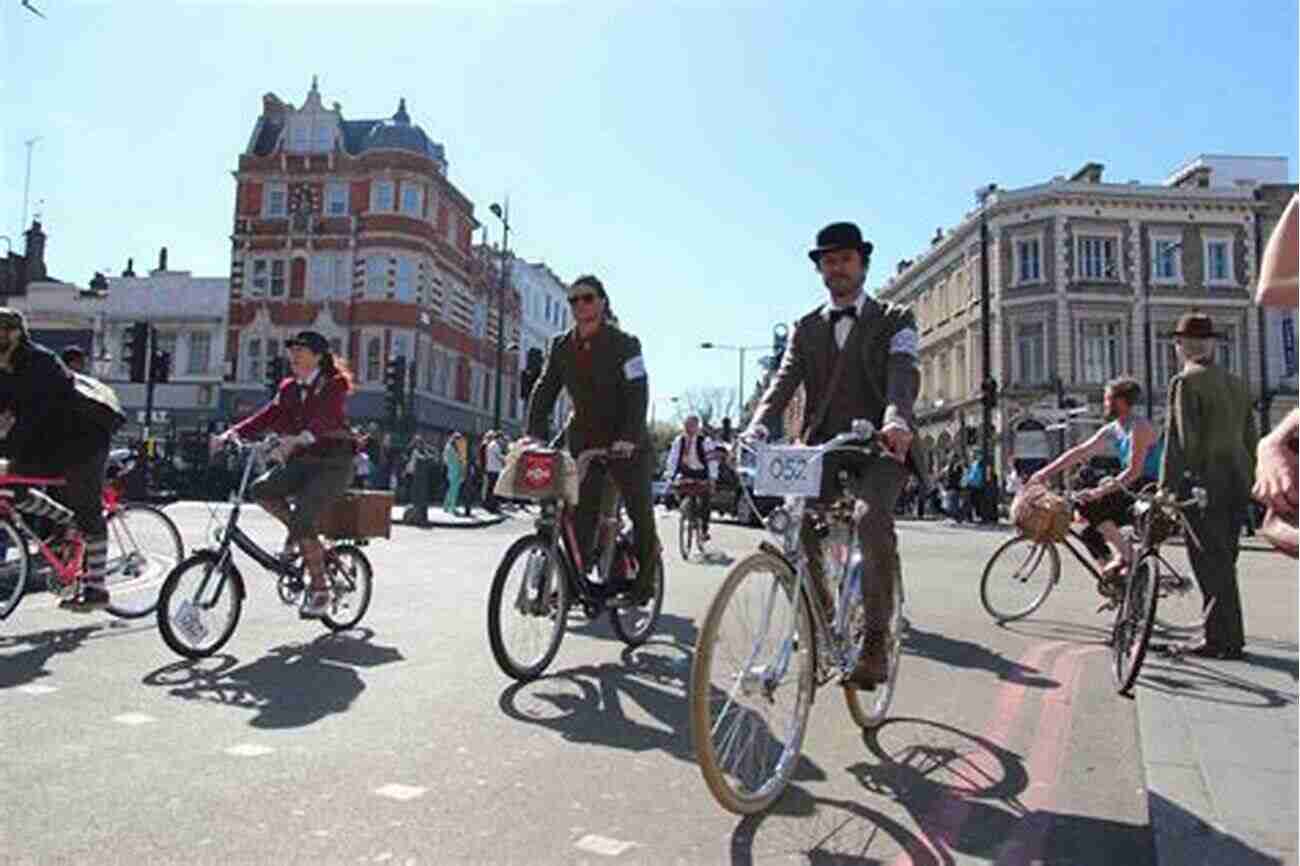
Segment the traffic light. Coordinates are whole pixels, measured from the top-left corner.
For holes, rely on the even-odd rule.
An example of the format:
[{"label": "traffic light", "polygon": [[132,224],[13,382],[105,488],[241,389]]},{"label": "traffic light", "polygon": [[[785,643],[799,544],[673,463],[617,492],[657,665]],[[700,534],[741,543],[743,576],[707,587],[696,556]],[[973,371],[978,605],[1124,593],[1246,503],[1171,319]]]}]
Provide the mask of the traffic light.
[{"label": "traffic light", "polygon": [[542,372],[544,357],[540,348],[528,348],[526,365],[521,375],[521,399],[528,400],[531,392]]},{"label": "traffic light", "polygon": [[154,383],[163,384],[169,382],[171,370],[171,364],[172,358],[171,353],[163,351],[154,351],[152,354],[152,359],[150,367],[150,378]]},{"label": "traffic light", "polygon": [[395,420],[401,416],[404,403],[404,395],[407,369],[406,368],[407,361],[405,357],[400,355],[389,359],[386,365],[384,374],[385,396],[386,407],[389,418]]},{"label": "traffic light", "polygon": [[146,381],[146,365],[149,343],[149,323],[142,321],[137,321],[127,328],[128,341],[125,348],[124,359],[129,371],[129,378],[131,382],[142,383]]},{"label": "traffic light", "polygon": [[983,401],[989,408],[996,407],[998,400],[998,385],[996,380],[991,378],[985,378],[982,383]]},{"label": "traffic light", "polygon": [[266,374],[266,387],[269,394],[273,395],[277,393],[281,382],[287,375],[287,359],[279,355],[268,360]]}]

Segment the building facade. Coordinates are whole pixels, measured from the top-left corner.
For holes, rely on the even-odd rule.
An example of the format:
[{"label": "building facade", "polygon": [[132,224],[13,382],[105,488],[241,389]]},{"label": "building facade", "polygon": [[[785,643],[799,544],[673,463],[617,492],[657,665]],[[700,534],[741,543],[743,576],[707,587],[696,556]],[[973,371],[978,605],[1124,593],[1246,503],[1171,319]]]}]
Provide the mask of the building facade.
[{"label": "building facade", "polygon": [[[529,349],[538,349],[545,356],[555,335],[568,329],[571,323],[565,283],[544,262],[532,263],[514,257],[511,261],[509,271],[511,283],[517,292],[522,304],[522,337],[518,344],[517,363],[520,369],[525,367]],[[552,430],[558,430],[569,414],[571,403],[566,392],[562,392],[552,413]],[[526,412],[526,401],[520,400],[521,412]],[[517,389],[513,396],[520,398]]]},{"label": "building facade", "polygon": [[[952,231],[938,231],[927,250],[913,260],[903,260],[878,296],[913,307],[920,331],[921,398],[917,410],[919,430],[935,464],[975,446],[982,417],[981,223],[987,224],[992,346],[990,375],[1001,388],[993,425],[1000,459],[1044,460],[1101,423],[1103,385],[1115,376],[1132,375],[1145,384],[1150,374],[1154,420],[1162,424],[1167,385],[1177,366],[1171,333],[1179,316],[1193,308],[1210,314],[1222,335],[1217,361],[1243,378],[1258,397],[1266,377],[1254,359],[1261,344],[1261,319],[1252,304],[1253,286],[1270,214],[1279,213],[1275,199],[1287,189],[1285,158],[1203,157],[1188,163],[1161,184],[1103,182],[1103,166],[1090,162],[1073,175],[1019,189],[994,191]],[[1083,411],[1058,434],[1061,403],[1074,403]]]},{"label": "building facade", "polygon": [[[444,148],[412,122],[403,99],[390,119],[348,120],[337,102],[325,108],[315,79],[300,109],[267,93],[247,147],[238,160],[231,252],[229,328],[226,343],[230,408],[235,415],[264,398],[268,359],[282,354],[285,339],[303,328],[320,331],[352,366],[357,388],[349,407],[355,422],[386,422],[384,370],[389,357],[406,357],[409,400],[416,430],[482,432],[492,423],[499,295],[488,279],[487,264],[476,257],[472,237],[478,227],[472,202],[450,182]],[[507,335],[518,331],[517,303],[506,298]],[[516,387],[514,366],[504,370],[503,388]]]}]

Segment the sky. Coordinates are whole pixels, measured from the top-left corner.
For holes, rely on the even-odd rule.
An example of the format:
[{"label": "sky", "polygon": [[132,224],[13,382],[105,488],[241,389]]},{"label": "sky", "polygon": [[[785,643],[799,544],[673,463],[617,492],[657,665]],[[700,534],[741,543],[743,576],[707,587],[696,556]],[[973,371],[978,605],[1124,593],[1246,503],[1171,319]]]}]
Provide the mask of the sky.
[{"label": "sky", "polygon": [[[155,267],[160,246],[169,247],[169,268],[227,277],[235,168],[269,91],[300,106],[316,74],[324,103],[341,102],[344,118],[388,117],[404,97],[412,120],[446,148],[450,177],[498,239],[489,203],[510,197],[512,250],[568,279],[589,271],[602,277],[625,329],[641,337],[657,416],[671,417],[673,396],[738,385],[738,352],[697,348],[702,340],[733,346],[770,346],[773,327],[813,309],[826,293],[805,254],[819,228],[836,220],[856,221],[876,247],[868,285],[881,285],[899,260],[923,251],[937,227],[954,227],[973,206],[973,189],[992,181],[1005,188],[1043,182],[1097,160],[1110,180],[1156,182],[1201,152],[1286,156],[1294,183],[1298,159],[1297,3],[1254,0],[1238,4],[1001,2],[619,2],[441,3],[211,2],[31,0],[45,20],[6,0],[0,16],[0,230],[19,248],[29,138],[33,139],[29,213],[40,212],[47,234],[47,263],[56,277],[84,284],[96,269],[117,275],[132,256],[138,272]],[[757,348],[745,354],[745,391],[759,374]]]}]

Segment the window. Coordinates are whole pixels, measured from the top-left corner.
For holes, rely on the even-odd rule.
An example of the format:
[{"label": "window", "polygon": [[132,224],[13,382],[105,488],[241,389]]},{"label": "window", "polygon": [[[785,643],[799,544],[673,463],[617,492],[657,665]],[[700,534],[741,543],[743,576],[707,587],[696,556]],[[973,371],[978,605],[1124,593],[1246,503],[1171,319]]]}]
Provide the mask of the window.
[{"label": "window", "polygon": [[254,338],[249,340],[246,354],[248,366],[246,380],[256,381],[262,380],[261,339]]},{"label": "window", "polygon": [[1209,284],[1230,285],[1234,283],[1232,258],[1231,241],[1226,238],[1208,238],[1205,242],[1205,282]]},{"label": "window", "polygon": [[397,261],[396,292],[397,300],[410,303],[414,300],[414,264],[411,258],[407,256],[398,256]]},{"label": "window", "polygon": [[[1170,337],[1157,337],[1153,349],[1153,386],[1157,393],[1153,397],[1157,398],[1166,393],[1171,378],[1180,368],[1177,357],[1174,339]],[[1172,323],[1168,323],[1168,329],[1172,331]],[[1156,327],[1153,322],[1153,330]]]},{"label": "window", "polygon": [[435,353],[428,350],[425,354],[425,361],[421,383],[422,389],[426,391],[432,391],[435,379],[436,369],[436,360]]},{"label": "window", "polygon": [[380,181],[373,184],[372,191],[371,211],[394,211],[394,183],[390,181]]},{"label": "window", "polygon": [[1152,237],[1152,282],[1177,283],[1182,281],[1181,262],[1181,241],[1171,237]]},{"label": "window", "polygon": [[349,206],[348,186],[343,183],[329,183],[326,189],[326,215],[331,216],[344,216],[348,214]]},{"label": "window", "polygon": [[1018,322],[1015,327],[1016,375],[1018,384],[1027,385],[1041,384],[1047,381],[1046,368],[1046,344],[1045,323],[1040,322]]},{"label": "window", "polygon": [[966,365],[965,348],[957,347],[954,351],[953,374],[953,392],[956,399],[961,399],[968,394],[966,382]]},{"label": "window", "polygon": [[382,350],[380,337],[371,337],[367,343],[365,378],[365,382],[376,382],[380,380],[382,373]]},{"label": "window", "polygon": [[253,264],[251,286],[251,293],[253,297],[262,297],[266,295],[269,285],[269,265],[267,260],[263,259],[254,259]]},{"label": "window", "polygon": [[1118,321],[1081,321],[1079,325],[1079,363],[1082,382],[1101,385],[1124,372],[1124,364],[1122,340],[1123,332],[1122,323]]},{"label": "window", "polygon": [[277,183],[268,185],[267,190],[267,198],[264,212],[267,217],[284,217],[287,213],[287,189],[285,185]]},{"label": "window", "polygon": [[1029,283],[1041,281],[1040,244],[1038,237],[1030,239],[1017,240],[1015,245],[1017,265],[1017,283]]},{"label": "window", "polygon": [[938,372],[936,379],[935,399],[948,399],[949,366],[947,356],[945,354],[940,356],[937,362]]},{"label": "window", "polygon": [[332,257],[328,255],[315,255],[310,258],[310,274],[309,295],[318,298],[326,298],[331,294],[332,286]]},{"label": "window", "polygon": [[422,215],[423,201],[423,192],[421,188],[411,183],[402,183],[402,213],[411,216],[418,217]]},{"label": "window", "polygon": [[190,333],[188,362],[186,370],[188,375],[202,375],[208,372],[211,360],[211,334],[205,331],[195,331]]},{"label": "window", "polygon": [[1220,328],[1222,335],[1220,339],[1216,340],[1215,359],[1216,364],[1227,371],[1238,374],[1237,330],[1235,326],[1229,325]]},{"label": "window", "polygon": [[294,122],[291,127],[291,134],[290,151],[299,153],[307,151],[308,147],[308,140],[310,128],[310,121],[303,119]]},{"label": "window", "polygon": [[1280,325],[1284,376],[1289,377],[1296,376],[1298,367],[1297,360],[1297,338],[1295,314],[1289,311],[1281,320]]},{"label": "window", "polygon": [[323,117],[318,117],[314,126],[314,149],[320,152],[327,152],[332,150],[333,142],[334,126],[331,121]]},{"label": "window", "polygon": [[386,267],[387,262],[386,257],[375,255],[368,257],[365,261],[366,287],[366,294],[370,296],[382,296],[386,291],[387,284]]},{"label": "window", "polygon": [[1116,240],[1111,237],[1084,236],[1079,238],[1078,249],[1078,273],[1081,279],[1099,281],[1117,279],[1117,269],[1115,259]]},{"label": "window", "polygon": [[285,278],[286,264],[283,259],[273,259],[270,263],[270,295],[273,297],[280,297],[284,295],[285,291]]}]

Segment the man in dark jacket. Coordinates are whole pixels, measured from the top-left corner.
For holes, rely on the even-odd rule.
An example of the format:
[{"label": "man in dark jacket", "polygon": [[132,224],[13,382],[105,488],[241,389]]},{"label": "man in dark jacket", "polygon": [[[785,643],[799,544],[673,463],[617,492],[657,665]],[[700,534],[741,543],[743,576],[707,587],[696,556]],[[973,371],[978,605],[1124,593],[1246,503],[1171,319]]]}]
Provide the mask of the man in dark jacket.
[{"label": "man in dark jacket", "polygon": [[89,611],[106,607],[110,600],[105,584],[107,535],[102,503],[104,470],[112,433],[121,411],[99,404],[78,391],[74,375],[52,351],[30,339],[22,313],[9,308],[0,308],[0,431],[6,438],[4,449],[18,475],[65,478],[59,503],[37,490],[27,489],[14,506],[24,514],[47,517],[60,526],[71,526],[74,520],[85,543],[85,571],[78,594],[60,605],[73,610]]},{"label": "man in dark jacket", "polygon": [[[528,426],[531,438],[540,439],[546,435],[548,418],[561,387],[566,388],[575,406],[567,442],[574,456],[587,449],[608,448],[612,454],[607,469],[623,495],[635,532],[639,569],[629,594],[630,601],[640,606],[652,598],[655,586],[653,569],[659,568],[659,546],[652,508],[652,479],[655,468],[655,456],[646,424],[648,401],[648,382],[639,340],[615,326],[610,320],[607,295],[600,280],[589,275],[577,278],[567,291],[576,325],[555,338],[529,403]],[[605,480],[602,472],[589,472],[582,482],[575,520],[578,540],[585,562],[590,551]]]}]

